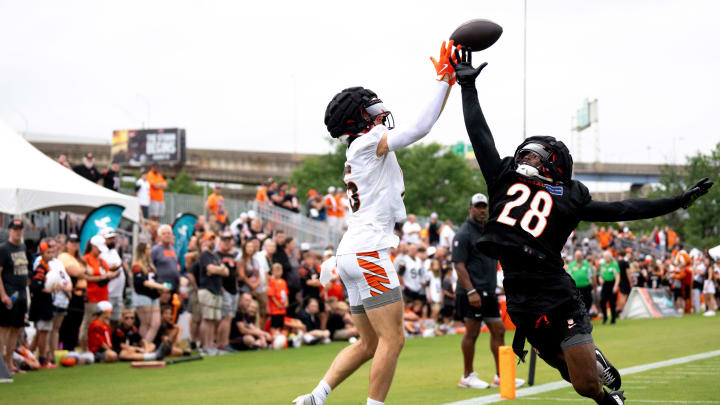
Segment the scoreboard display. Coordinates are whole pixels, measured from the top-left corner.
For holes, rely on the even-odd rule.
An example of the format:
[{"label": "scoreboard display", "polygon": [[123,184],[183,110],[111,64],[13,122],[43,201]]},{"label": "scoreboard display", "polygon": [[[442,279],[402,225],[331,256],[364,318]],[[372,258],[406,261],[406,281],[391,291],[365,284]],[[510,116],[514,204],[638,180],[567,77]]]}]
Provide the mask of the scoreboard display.
[{"label": "scoreboard display", "polygon": [[139,167],[154,164],[166,165],[171,166],[184,164],[186,157],[185,130],[180,128],[166,128],[162,129],[113,130],[111,153],[113,162],[125,166]]}]

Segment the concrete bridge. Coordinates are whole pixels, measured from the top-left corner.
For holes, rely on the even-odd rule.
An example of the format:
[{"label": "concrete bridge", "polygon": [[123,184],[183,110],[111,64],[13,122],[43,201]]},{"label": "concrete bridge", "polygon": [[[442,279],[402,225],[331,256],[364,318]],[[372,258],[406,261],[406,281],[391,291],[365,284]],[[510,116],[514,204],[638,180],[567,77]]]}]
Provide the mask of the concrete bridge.
[{"label": "concrete bridge", "polygon": [[[189,149],[187,151],[187,160],[185,166],[196,180],[212,182],[241,184],[251,186],[258,185],[270,177],[279,178],[288,178],[294,169],[300,166],[304,160],[318,155],[285,153],[199,149]],[[614,182],[631,183],[634,191],[644,185],[658,183],[664,165],[642,164],[596,163],[575,162],[574,167],[574,177],[581,181]],[[32,144],[46,154],[54,158],[64,153],[72,164],[79,164],[86,153],[94,153],[97,168],[104,169],[110,163],[110,144],[87,143],[69,138],[64,142],[59,142],[57,135],[50,139],[31,135],[27,137]],[[597,193],[596,199],[613,200],[626,197],[628,193]],[[244,188],[244,191],[230,192],[240,198],[250,198],[254,193],[254,187]],[[167,176],[172,177],[178,172],[179,168],[167,168],[163,170]],[[473,159],[468,161],[473,167],[477,167],[477,162]],[[674,166],[681,171],[684,166]]]}]

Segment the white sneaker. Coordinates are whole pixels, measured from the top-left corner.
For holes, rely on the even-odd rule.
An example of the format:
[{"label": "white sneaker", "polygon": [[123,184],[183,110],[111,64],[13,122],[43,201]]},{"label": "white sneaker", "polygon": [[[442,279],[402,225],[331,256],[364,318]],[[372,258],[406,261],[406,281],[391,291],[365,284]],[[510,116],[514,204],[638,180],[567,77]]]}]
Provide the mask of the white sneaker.
[{"label": "white sneaker", "polygon": [[[500,383],[499,375],[495,375],[493,381],[491,385],[491,387],[495,387],[493,388],[499,387]],[[515,379],[515,384],[516,388],[520,387],[525,384],[525,380],[518,378]]]},{"label": "white sneaker", "polygon": [[707,317],[711,316],[715,316],[715,311],[709,310],[711,311],[706,311],[703,315],[703,316],[707,316]]},{"label": "white sneaker", "polygon": [[316,402],[312,394],[305,394],[298,397],[292,401],[293,404],[298,405],[316,405]]},{"label": "white sneaker", "polygon": [[303,332],[299,332],[297,335],[292,338],[293,349],[294,348],[298,348],[302,345],[303,337]]},{"label": "white sneaker", "polygon": [[490,385],[484,381],[479,379],[476,372],[472,372],[471,374],[466,377],[462,377],[459,382],[457,386],[464,388],[487,389]]}]

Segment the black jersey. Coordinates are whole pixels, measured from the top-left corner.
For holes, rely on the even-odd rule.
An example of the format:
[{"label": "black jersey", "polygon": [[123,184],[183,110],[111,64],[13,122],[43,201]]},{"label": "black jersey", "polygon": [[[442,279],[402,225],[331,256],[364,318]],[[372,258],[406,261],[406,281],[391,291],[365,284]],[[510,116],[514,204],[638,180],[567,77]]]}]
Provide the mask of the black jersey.
[{"label": "black jersey", "polygon": [[494,257],[500,258],[501,247],[517,249],[540,260],[546,260],[555,267],[562,268],[563,262],[560,253],[569,236],[580,221],[579,214],[591,199],[588,189],[581,182],[573,181],[568,185],[552,184],[526,177],[516,173],[512,156],[501,160],[498,175],[487,180],[490,205],[489,210],[489,218],[483,234],[478,241],[480,249]]},{"label": "black jersey", "polygon": [[610,222],[649,218],[669,213],[681,207],[681,197],[654,200],[636,199],[613,202],[593,202],[587,188],[579,181],[571,180],[564,183],[543,181],[517,174],[513,157],[500,158],[491,133],[481,109],[474,84],[461,84],[464,120],[476,158],[488,186],[489,196],[489,218],[483,234],[477,242],[481,251],[500,260],[505,276],[504,286],[508,300],[508,310],[543,313],[573,298],[576,289],[571,277],[564,271],[560,251],[580,220]]}]

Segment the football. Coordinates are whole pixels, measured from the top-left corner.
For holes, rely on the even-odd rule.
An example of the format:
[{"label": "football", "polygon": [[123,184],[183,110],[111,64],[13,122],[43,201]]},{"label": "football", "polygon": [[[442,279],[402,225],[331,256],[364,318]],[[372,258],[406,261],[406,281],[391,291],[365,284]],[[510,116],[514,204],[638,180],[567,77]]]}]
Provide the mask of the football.
[{"label": "football", "polygon": [[462,24],[451,34],[450,39],[455,41],[455,45],[461,44],[463,47],[470,48],[474,52],[486,49],[493,45],[500,37],[503,31],[502,27],[492,21],[485,19],[473,19]]}]

